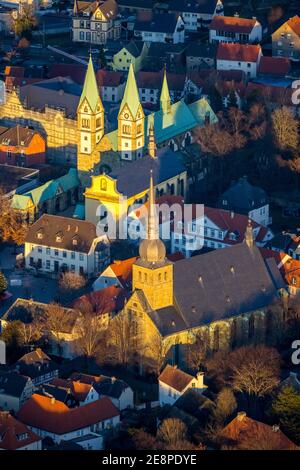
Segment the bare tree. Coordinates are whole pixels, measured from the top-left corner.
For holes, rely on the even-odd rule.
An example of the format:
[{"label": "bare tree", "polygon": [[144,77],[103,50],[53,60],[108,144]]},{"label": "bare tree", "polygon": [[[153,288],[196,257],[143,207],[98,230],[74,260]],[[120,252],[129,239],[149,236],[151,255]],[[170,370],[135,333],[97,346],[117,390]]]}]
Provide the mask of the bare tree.
[{"label": "bare tree", "polygon": [[229,417],[236,411],[237,407],[237,402],[235,397],[231,389],[226,387],[220,391],[217,396],[213,413],[213,417],[215,421],[220,424],[224,424]]},{"label": "bare tree", "polygon": [[231,369],[233,388],[238,391],[247,393],[250,396],[254,396],[258,398],[263,397],[271,392],[279,382],[280,362],[280,358],[279,354],[274,348],[270,348],[263,346],[249,346],[251,347],[239,348],[247,353],[243,357],[243,362],[240,361],[240,357],[235,357],[235,351],[229,356],[232,362]]},{"label": "bare tree", "polygon": [[76,343],[77,348],[80,353],[84,355],[88,359],[94,357],[103,357],[106,345],[106,336],[100,321],[99,316],[95,315],[92,311],[81,312],[80,318],[76,327],[76,332],[78,336]]},{"label": "bare tree", "polygon": [[190,368],[198,371],[203,364],[205,360],[209,346],[208,342],[209,338],[204,334],[199,333],[195,335],[194,342],[188,345],[187,352],[187,361]]},{"label": "bare tree", "polygon": [[20,334],[22,341],[23,345],[29,345],[35,342],[41,338],[42,334],[42,325],[39,321],[34,321],[29,323],[23,323],[23,321],[20,325]]},{"label": "bare tree", "polygon": [[61,334],[64,330],[68,322],[68,317],[64,308],[57,303],[53,302],[47,306],[45,313],[44,322],[44,328],[53,335],[57,344],[57,350],[60,355],[61,349],[61,343],[62,339]]},{"label": "bare tree", "polygon": [[176,446],[183,441],[185,441],[187,437],[187,427],[185,423],[179,419],[175,418],[168,418],[164,420],[159,428],[157,435],[158,439],[162,441],[166,445]]},{"label": "bare tree", "polygon": [[110,333],[109,342],[111,346],[110,351],[112,357],[111,358],[113,361],[124,365],[129,363],[133,353],[134,344],[135,328],[135,322],[132,316],[125,313],[126,312],[121,312],[113,318],[110,324]]},{"label": "bare tree", "polygon": [[267,431],[266,426],[259,425],[255,425],[251,427],[251,432],[242,433],[241,439],[238,443],[237,448],[240,450],[298,450],[297,446],[287,439],[280,430],[280,429],[276,427],[268,429]]},{"label": "bare tree", "polygon": [[59,284],[61,289],[65,291],[73,291],[78,290],[82,288],[86,285],[86,281],[85,277],[75,272],[69,271],[65,271],[67,272],[63,273],[60,279]]},{"label": "bare tree", "polygon": [[275,109],[272,114],[272,125],[273,133],[275,140],[277,144],[280,149],[296,149],[298,144],[298,123],[288,108],[284,106],[285,107]]}]

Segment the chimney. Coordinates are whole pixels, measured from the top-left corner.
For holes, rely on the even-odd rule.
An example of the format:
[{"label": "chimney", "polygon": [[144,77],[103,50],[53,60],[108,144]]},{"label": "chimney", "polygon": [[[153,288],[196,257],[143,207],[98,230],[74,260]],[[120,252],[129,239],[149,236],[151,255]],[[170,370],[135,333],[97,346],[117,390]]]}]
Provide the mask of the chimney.
[{"label": "chimney", "polygon": [[55,403],[56,401],[54,397],[51,397],[51,405],[55,405]]},{"label": "chimney", "polygon": [[234,15],[234,17],[239,18],[239,13],[237,11]]},{"label": "chimney", "polygon": [[231,211],[230,214],[231,219],[235,218],[234,217],[234,211]]},{"label": "chimney", "polygon": [[203,388],[204,386],[204,372],[198,372],[196,375],[198,383],[198,388]]},{"label": "chimney", "polygon": [[247,415],[246,412],[242,411],[243,412],[238,412],[237,417],[237,418],[239,421],[243,421],[244,419],[244,417],[245,419]]},{"label": "chimney", "polygon": [[272,428],[273,433],[274,432],[278,432],[280,429],[278,425],[273,425]]}]

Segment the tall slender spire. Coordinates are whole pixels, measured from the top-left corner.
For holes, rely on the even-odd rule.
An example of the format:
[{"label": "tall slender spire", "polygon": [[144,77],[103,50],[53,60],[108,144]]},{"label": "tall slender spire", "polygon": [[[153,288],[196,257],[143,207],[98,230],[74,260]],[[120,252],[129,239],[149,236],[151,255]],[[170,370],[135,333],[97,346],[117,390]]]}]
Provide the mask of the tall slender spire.
[{"label": "tall slender spire", "polygon": [[252,223],[251,219],[249,219],[248,222],[245,234],[245,240],[246,244],[250,247],[253,247],[254,243],[254,237]]},{"label": "tall slender spire", "polygon": [[87,71],[83,88],[79,103],[79,107],[86,98],[90,106],[92,111],[95,112],[100,99],[101,105],[102,103],[100,97],[95,73],[92,58],[90,54],[90,56]]},{"label": "tall slender spire", "polygon": [[157,217],[155,202],[154,188],[153,179],[153,172],[151,169],[150,176],[149,201],[149,205],[148,226],[148,239],[151,240],[157,240],[159,237],[159,233]]},{"label": "tall slender spire", "polygon": [[171,101],[168,84],[167,79],[166,70],[166,66],[164,69],[164,74],[163,81],[160,98],[160,107],[164,114],[169,113],[171,108]]},{"label": "tall slender spire", "polygon": [[149,196],[149,206],[147,226],[147,238],[142,241],[139,247],[139,251],[141,259],[146,262],[151,264],[160,263],[164,261],[166,256],[166,249],[164,243],[160,240],[159,236],[159,232],[158,215],[156,210],[155,201],[154,188],[153,177],[153,173],[151,169],[150,179]]},{"label": "tall slender spire", "polygon": [[125,105],[127,105],[131,112],[134,119],[140,106],[140,99],[132,63],[130,63],[128,75],[125,89],[122,101],[120,108],[120,112],[122,111]]},{"label": "tall slender spire", "polygon": [[153,115],[150,115],[148,118],[149,125],[148,138],[148,153],[152,158],[156,158],[157,154],[157,150],[154,131]]}]

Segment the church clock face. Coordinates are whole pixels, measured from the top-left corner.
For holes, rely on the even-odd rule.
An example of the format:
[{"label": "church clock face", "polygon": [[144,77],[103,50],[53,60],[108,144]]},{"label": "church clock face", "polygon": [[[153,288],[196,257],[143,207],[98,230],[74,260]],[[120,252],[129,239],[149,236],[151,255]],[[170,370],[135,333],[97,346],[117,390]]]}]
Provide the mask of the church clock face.
[{"label": "church clock face", "polygon": [[129,118],[129,114],[127,113],[128,112],[124,113],[124,118],[127,119]]}]

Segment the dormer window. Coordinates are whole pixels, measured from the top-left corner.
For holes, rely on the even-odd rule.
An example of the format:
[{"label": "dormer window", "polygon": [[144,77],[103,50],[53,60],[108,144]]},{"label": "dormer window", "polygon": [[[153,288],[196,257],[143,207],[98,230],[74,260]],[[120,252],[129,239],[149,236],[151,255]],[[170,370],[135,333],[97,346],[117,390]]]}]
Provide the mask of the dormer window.
[{"label": "dormer window", "polygon": [[39,239],[43,239],[44,235],[43,231],[38,231],[37,234],[37,238]]},{"label": "dormer window", "polygon": [[63,239],[62,234],[61,232],[60,232],[56,234],[56,242],[60,243],[61,241],[62,243],[62,237]]},{"label": "dormer window", "polygon": [[29,435],[28,437],[28,433],[20,433],[22,434],[17,434],[16,437],[18,441],[22,441],[28,439]]}]

